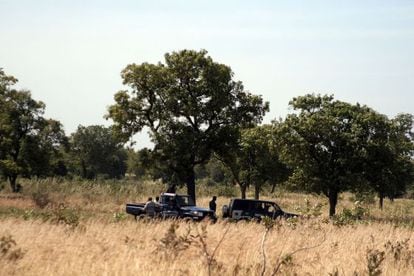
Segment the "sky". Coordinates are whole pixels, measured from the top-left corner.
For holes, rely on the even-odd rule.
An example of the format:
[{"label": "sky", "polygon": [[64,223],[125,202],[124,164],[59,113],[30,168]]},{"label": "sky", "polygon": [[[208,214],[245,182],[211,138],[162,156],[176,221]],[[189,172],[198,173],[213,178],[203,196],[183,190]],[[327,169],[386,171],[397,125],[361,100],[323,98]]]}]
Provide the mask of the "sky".
[{"label": "sky", "polygon": [[[285,116],[290,110],[288,104],[293,97],[309,93],[332,94],[337,99],[353,103],[359,102],[391,117],[399,113],[414,113],[414,1],[385,1],[379,0],[349,1],[297,1],[293,0],[285,1],[171,1],[92,1],[0,0],[0,68],[19,79],[18,88],[29,89],[34,99],[43,101],[46,105],[45,116],[62,121],[67,134],[74,132],[79,125],[110,125],[111,121],[104,120],[108,105],[114,104],[113,95],[123,88],[120,72],[127,64],[163,61],[164,53],[185,49],[206,49],[215,61],[229,65],[234,72],[234,78],[243,82],[246,89],[270,102],[270,110],[263,122],[268,123],[273,119]],[[147,135],[141,134],[135,137],[138,147],[151,146]]]}]

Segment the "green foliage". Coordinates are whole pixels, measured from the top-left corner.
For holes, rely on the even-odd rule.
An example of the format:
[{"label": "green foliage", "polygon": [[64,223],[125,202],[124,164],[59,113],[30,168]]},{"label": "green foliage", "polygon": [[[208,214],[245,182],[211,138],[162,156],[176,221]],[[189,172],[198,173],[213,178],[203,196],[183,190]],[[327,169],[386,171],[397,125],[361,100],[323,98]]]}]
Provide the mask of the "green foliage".
[{"label": "green foliage", "polygon": [[277,221],[270,217],[264,217],[261,221],[261,222],[264,226],[266,229],[267,230],[274,229],[272,228],[276,225]]},{"label": "green foliage", "polygon": [[307,95],[292,99],[290,103],[295,112],[288,115],[284,121],[278,121],[274,122],[279,133],[282,160],[295,170],[288,181],[296,189],[323,194],[329,198],[329,212],[330,216],[334,215],[339,192],[350,190],[357,192],[365,192],[373,189],[382,196],[394,196],[404,191],[406,186],[412,179],[412,162],[410,158],[413,152],[412,129],[412,116],[406,114],[397,116],[394,120],[390,120],[386,117],[365,106],[351,104],[336,100],[331,96]]},{"label": "green foliage", "polygon": [[316,204],[312,205],[309,199],[307,197],[305,200],[305,206],[298,206],[294,209],[297,211],[302,215],[308,217],[319,217],[322,213],[322,207],[325,206],[321,203],[314,203]]},{"label": "green foliage", "polygon": [[352,209],[344,208],[341,213],[334,216],[333,219],[333,224],[337,226],[342,226],[352,224],[356,222],[357,221],[363,221],[363,219],[367,217],[369,213],[368,214],[369,210],[363,206],[361,202],[355,202],[354,206]]},{"label": "green foliage", "polygon": [[145,127],[149,128],[150,136],[155,145],[154,149],[151,153],[153,162],[153,166],[164,173],[164,179],[175,186],[183,183],[187,184],[188,193],[195,199],[195,185],[194,166],[208,162],[213,151],[227,149],[229,144],[236,143],[239,127],[251,126],[261,121],[264,114],[268,109],[268,103],[264,103],[261,97],[253,95],[244,90],[242,83],[233,80],[233,73],[228,66],[214,62],[205,50],[199,51],[184,50],[165,54],[165,63],[152,64],[146,63],[128,65],[122,72],[123,83],[131,89],[120,91],[115,95],[115,104],[109,107],[109,111],[107,117],[112,119],[118,135],[126,141],[133,135]]},{"label": "green foliage", "polygon": [[113,215],[113,221],[117,223],[118,222],[123,221],[127,218],[127,214],[124,212],[115,212]]},{"label": "green foliage", "polygon": [[80,220],[80,215],[78,210],[71,208],[67,207],[63,204],[59,204],[61,205],[54,209],[53,209],[51,218],[50,219],[51,222],[59,224],[63,224],[73,229],[79,226]]},{"label": "green foliage", "polygon": [[107,128],[103,126],[94,125],[89,127],[79,126],[76,132],[71,135],[70,140],[71,149],[70,156],[72,163],[72,170],[77,174],[88,179],[95,179],[99,177],[104,178],[119,178],[123,177],[126,171],[126,166],[127,154],[126,150],[122,147],[122,143],[114,135],[111,128]]},{"label": "green foliage", "polygon": [[280,160],[278,148],[275,142],[277,140],[275,126],[267,125],[241,130],[241,137],[236,147],[228,151],[218,153],[218,157],[228,168],[232,172],[233,181],[241,187],[242,199],[246,196],[245,192],[247,187],[251,186],[255,186],[255,198],[258,199],[261,191],[266,182],[272,183],[274,189],[276,183],[281,182],[286,179],[290,171]]},{"label": "green foliage", "polygon": [[372,190],[370,191],[357,191],[354,196],[349,198],[350,201],[353,202],[360,202],[363,204],[371,204],[375,203],[375,194]]},{"label": "green foliage", "polygon": [[18,175],[22,174],[25,176],[46,176],[50,174],[53,155],[60,144],[64,142],[65,138],[61,125],[58,121],[45,119],[43,116],[45,104],[39,101],[32,99],[30,91],[16,90],[10,87],[18,81],[14,77],[8,76],[0,69],[0,172],[9,179],[13,193],[19,190],[16,180]]}]

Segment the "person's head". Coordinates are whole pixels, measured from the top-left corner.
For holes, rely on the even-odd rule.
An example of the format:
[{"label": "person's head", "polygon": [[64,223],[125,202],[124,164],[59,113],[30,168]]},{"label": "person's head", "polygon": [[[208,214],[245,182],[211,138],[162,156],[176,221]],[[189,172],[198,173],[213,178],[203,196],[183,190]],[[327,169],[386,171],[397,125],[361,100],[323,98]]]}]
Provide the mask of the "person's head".
[{"label": "person's head", "polygon": [[159,197],[158,196],[155,198],[157,203],[158,201],[159,203]]},{"label": "person's head", "polygon": [[217,197],[215,196],[213,196],[212,199],[214,201],[216,201]]},{"label": "person's head", "polygon": [[152,201],[152,197],[150,197],[149,196],[148,201]]}]

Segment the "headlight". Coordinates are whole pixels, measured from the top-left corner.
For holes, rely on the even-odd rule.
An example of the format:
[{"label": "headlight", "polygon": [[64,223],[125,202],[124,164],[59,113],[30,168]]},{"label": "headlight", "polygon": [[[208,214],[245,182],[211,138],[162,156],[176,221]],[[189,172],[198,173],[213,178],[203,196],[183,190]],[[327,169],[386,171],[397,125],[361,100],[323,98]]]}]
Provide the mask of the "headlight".
[{"label": "headlight", "polygon": [[203,213],[198,211],[192,211],[192,215],[202,217],[203,215]]}]

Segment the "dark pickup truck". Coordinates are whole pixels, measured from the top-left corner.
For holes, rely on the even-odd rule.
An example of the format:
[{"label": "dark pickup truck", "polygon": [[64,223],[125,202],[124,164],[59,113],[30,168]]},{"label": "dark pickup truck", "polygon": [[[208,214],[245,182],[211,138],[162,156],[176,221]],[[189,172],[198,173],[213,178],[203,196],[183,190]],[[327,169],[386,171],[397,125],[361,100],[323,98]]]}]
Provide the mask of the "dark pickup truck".
[{"label": "dark pickup truck", "polygon": [[265,217],[269,217],[274,219],[279,218],[285,218],[298,217],[298,215],[286,212],[281,209],[275,202],[269,201],[258,200],[244,199],[231,199],[229,205],[223,205],[222,210],[223,218],[228,218],[236,220],[260,220]]},{"label": "dark pickup truck", "polygon": [[[177,218],[190,219],[196,221],[200,221],[206,218],[209,218],[214,221],[217,219],[213,211],[209,209],[195,206],[191,198],[187,195],[179,195],[172,193],[164,193],[160,195],[160,200],[156,209],[156,217],[165,219],[166,218]],[[145,203],[140,203],[136,204],[126,204],[126,212],[132,215],[136,218],[147,215],[144,210]]]}]

